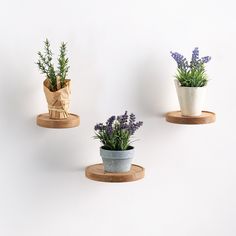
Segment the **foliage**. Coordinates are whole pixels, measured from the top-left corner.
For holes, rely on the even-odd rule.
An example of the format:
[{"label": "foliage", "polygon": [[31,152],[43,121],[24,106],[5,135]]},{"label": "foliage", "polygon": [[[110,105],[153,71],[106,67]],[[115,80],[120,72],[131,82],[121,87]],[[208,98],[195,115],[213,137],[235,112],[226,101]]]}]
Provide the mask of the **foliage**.
[{"label": "foliage", "polygon": [[39,58],[37,64],[41,73],[46,75],[47,79],[49,79],[50,83],[50,90],[53,91],[57,91],[57,78],[59,78],[61,87],[62,89],[65,85],[65,81],[68,71],[69,68],[68,63],[68,58],[66,58],[66,44],[62,41],[60,48],[60,52],[58,60],[58,70],[55,70],[52,60],[53,60],[53,54],[50,48],[50,44],[48,39],[46,39],[44,43],[44,52],[38,52],[38,54]]},{"label": "foliage", "polygon": [[117,116],[112,116],[107,120],[105,124],[101,123],[97,124],[94,129],[95,129],[95,134],[94,138],[99,139],[102,144],[103,144],[103,148],[109,150],[126,150],[130,148],[130,144],[132,143],[131,138],[131,137],[136,131],[138,129],[144,124],[140,121],[136,122],[136,118],[134,114],[127,115],[127,110],[123,115]]},{"label": "foliage", "polygon": [[192,53],[192,57],[190,63],[180,54],[176,52],[171,52],[171,55],[177,63],[178,68],[176,77],[180,83],[182,87],[202,87],[206,85],[208,81],[208,80],[205,69],[205,63],[208,63],[211,59],[212,58],[208,56],[200,58],[199,57],[199,50],[196,46]]},{"label": "foliage", "polygon": [[60,76],[61,87],[64,87],[65,83],[65,81],[68,71],[69,68],[68,63],[68,58],[66,58],[66,45],[63,41],[60,48],[60,54],[58,60],[58,72],[59,70],[58,76]]}]

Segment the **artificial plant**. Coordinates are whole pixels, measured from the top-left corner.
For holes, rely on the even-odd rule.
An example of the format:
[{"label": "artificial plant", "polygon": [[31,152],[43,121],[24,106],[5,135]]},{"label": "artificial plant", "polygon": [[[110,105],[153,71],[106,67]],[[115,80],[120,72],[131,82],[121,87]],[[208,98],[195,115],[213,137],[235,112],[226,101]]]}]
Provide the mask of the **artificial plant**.
[{"label": "artificial plant", "polygon": [[[66,56],[67,49],[66,48],[66,43],[62,42],[60,47],[60,51],[58,59],[58,65],[56,70],[53,63],[53,54],[50,48],[50,44],[48,39],[46,39],[44,43],[44,50],[42,54],[42,52],[38,52],[39,59],[38,60],[37,64],[42,74],[45,74],[50,83],[50,91],[54,92],[66,86],[66,79],[69,68],[68,64],[69,60]],[[58,85],[59,82],[59,87]]]},{"label": "artificial plant", "polygon": [[131,137],[136,131],[138,129],[143,125],[143,122],[141,121],[136,122],[136,118],[134,114],[127,115],[127,111],[122,115],[116,116],[112,116],[107,120],[105,124],[101,123],[97,124],[94,129],[95,129],[95,134],[94,138],[99,139],[102,144],[104,149],[111,150],[126,150],[130,148],[130,144],[132,143]]},{"label": "artificial plant", "polygon": [[178,68],[177,71],[176,77],[182,87],[202,87],[206,85],[208,81],[208,78],[206,74],[205,65],[207,63],[211,60],[211,57],[207,56],[199,58],[199,50],[196,46],[192,53],[192,57],[190,63],[189,63],[185,57],[177,52],[171,52],[171,55],[177,63]]}]

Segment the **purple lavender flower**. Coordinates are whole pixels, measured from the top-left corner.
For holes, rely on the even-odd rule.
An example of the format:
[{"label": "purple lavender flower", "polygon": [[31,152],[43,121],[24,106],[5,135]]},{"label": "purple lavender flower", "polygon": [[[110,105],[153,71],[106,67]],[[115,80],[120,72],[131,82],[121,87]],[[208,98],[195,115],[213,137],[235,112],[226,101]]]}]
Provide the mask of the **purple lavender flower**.
[{"label": "purple lavender flower", "polygon": [[187,70],[189,66],[188,67],[188,63],[186,59],[187,58],[183,58],[185,57],[177,52],[171,52],[170,51],[171,55],[177,63],[179,69]]},{"label": "purple lavender flower", "polygon": [[96,124],[94,128],[96,132],[97,131],[102,131],[104,127],[102,123],[98,123],[100,124]]},{"label": "purple lavender flower", "polygon": [[140,128],[143,124],[143,123],[144,122],[140,121],[136,123],[135,124],[135,131]]},{"label": "purple lavender flower", "polygon": [[128,124],[125,123],[121,123],[120,125],[120,129],[125,130],[129,127]]},{"label": "purple lavender flower", "polygon": [[132,113],[130,115],[129,121],[130,123],[134,123],[136,119],[135,115]]},{"label": "purple lavender flower", "polygon": [[199,51],[198,47],[195,47],[192,53],[192,61],[191,62],[193,63],[198,61],[199,57]]},{"label": "purple lavender flower", "polygon": [[128,120],[128,118],[127,111],[125,111],[124,115],[119,116],[118,122],[119,120],[120,124],[125,124]]},{"label": "purple lavender flower", "polygon": [[128,130],[131,135],[133,135],[137,129],[138,129],[144,124],[142,123],[144,122],[140,121],[136,123],[131,123],[129,126]]},{"label": "purple lavender flower", "polygon": [[106,128],[105,126],[107,134],[110,135],[112,134],[113,130],[113,122],[115,121],[116,117],[117,116],[111,116],[106,122]]},{"label": "purple lavender flower", "polygon": [[108,150],[125,150],[129,149],[131,142],[131,137],[135,132],[138,129],[142,126],[143,122],[140,121],[135,123],[136,118],[134,114],[132,112],[129,116],[127,110],[123,115],[117,116],[112,116],[106,121],[105,125],[101,123],[97,124],[95,127],[95,134],[94,138],[99,139],[101,142],[104,148]]},{"label": "purple lavender flower", "polygon": [[176,52],[171,52],[171,55],[177,63],[178,67],[177,73],[176,76],[175,76],[180,83],[182,87],[202,87],[206,85],[208,80],[206,75],[205,66],[204,64],[209,62],[212,58],[208,56],[200,58],[199,57],[199,50],[196,46],[192,52],[192,55],[190,63],[180,54]]},{"label": "purple lavender flower", "polygon": [[206,63],[210,61],[211,59],[211,57],[207,56],[200,59],[199,58],[199,50],[196,46],[192,52],[192,57],[189,65],[186,59],[184,56],[176,52],[171,52],[171,55],[177,63],[179,69],[182,70],[186,71],[190,69],[200,69],[204,63]]},{"label": "purple lavender flower", "polygon": [[112,125],[116,118],[116,116],[112,116],[107,120],[106,124],[108,125]]},{"label": "purple lavender flower", "polygon": [[202,57],[201,60],[202,63],[208,63],[211,59],[211,57],[209,56],[204,56],[206,57]]},{"label": "purple lavender flower", "polygon": [[172,52],[171,50],[170,54],[171,52],[171,55],[178,64],[181,63],[184,58],[184,56],[176,52]]},{"label": "purple lavender flower", "polygon": [[192,52],[192,58],[190,62],[190,68],[193,69],[193,68],[198,69],[201,65],[201,60],[199,60],[199,51],[198,47],[195,47],[193,51]]},{"label": "purple lavender flower", "polygon": [[112,135],[113,131],[113,129],[112,125],[108,125],[110,126],[106,126],[106,131],[108,135]]}]

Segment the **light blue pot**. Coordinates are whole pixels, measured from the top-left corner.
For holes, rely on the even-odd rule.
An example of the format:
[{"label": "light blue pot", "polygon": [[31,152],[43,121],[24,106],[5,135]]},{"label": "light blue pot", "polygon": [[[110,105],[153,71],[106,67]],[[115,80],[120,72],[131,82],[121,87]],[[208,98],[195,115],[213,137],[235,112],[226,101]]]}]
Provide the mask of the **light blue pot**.
[{"label": "light blue pot", "polygon": [[131,147],[131,149],[122,151],[107,150],[102,147],[100,149],[100,154],[102,158],[105,172],[117,173],[118,172],[126,172],[130,171],[131,166],[134,155],[134,147]]}]

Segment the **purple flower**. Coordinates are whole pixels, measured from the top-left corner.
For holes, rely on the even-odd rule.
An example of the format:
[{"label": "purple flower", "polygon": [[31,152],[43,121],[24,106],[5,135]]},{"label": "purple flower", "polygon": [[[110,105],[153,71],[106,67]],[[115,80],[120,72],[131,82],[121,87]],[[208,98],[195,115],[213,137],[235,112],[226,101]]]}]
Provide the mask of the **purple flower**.
[{"label": "purple flower", "polygon": [[135,132],[138,129],[143,125],[143,122],[139,121],[140,122],[135,122],[136,118],[134,114],[132,112],[129,116],[127,110],[123,115],[117,116],[112,116],[107,120],[105,124],[100,123],[95,126],[95,134],[94,138],[99,139],[101,142],[104,148],[110,150],[126,150],[128,149],[130,145],[132,140],[131,137]]},{"label": "purple flower", "polygon": [[140,128],[143,124],[143,123],[144,122],[140,121],[136,123],[131,123],[129,126],[128,130],[132,136],[134,134],[136,130]]},{"label": "purple flower", "polygon": [[129,121],[130,123],[134,123],[136,119],[135,115],[132,113],[130,115]]},{"label": "purple flower", "polygon": [[204,63],[206,63],[210,61],[211,59],[211,57],[207,56],[200,59],[199,58],[199,50],[196,46],[192,52],[192,57],[189,65],[185,57],[184,56],[176,52],[171,52],[171,55],[177,63],[179,69],[182,70],[186,71],[194,69],[195,70],[201,69]]},{"label": "purple flower", "polygon": [[170,52],[172,57],[173,57],[173,58],[177,63],[179,69],[187,70],[189,66],[188,67],[188,63],[186,59],[187,58],[183,58],[185,57],[177,52]]},{"label": "purple flower", "polygon": [[140,128],[143,124],[143,123],[144,122],[140,121],[136,123],[135,126],[135,131]]},{"label": "purple flower", "polygon": [[124,114],[125,115],[118,116],[117,119],[118,120],[120,124],[125,124],[128,120],[128,115],[126,110]]},{"label": "purple flower", "polygon": [[120,125],[120,129],[124,130],[128,128],[129,127],[128,124],[124,123],[121,123]]},{"label": "purple flower", "polygon": [[108,135],[111,135],[113,131],[113,122],[115,121],[116,117],[117,116],[111,116],[106,122],[106,131]]},{"label": "purple flower", "polygon": [[112,125],[116,118],[116,116],[112,116],[107,120],[106,124],[109,126]]},{"label": "purple flower", "polygon": [[211,57],[207,56],[203,57],[201,59],[202,64],[203,63],[208,63],[211,59]]},{"label": "purple flower", "polygon": [[113,128],[110,124],[109,126],[106,126],[106,131],[108,135],[111,135],[113,132]]},{"label": "purple flower", "polygon": [[199,51],[198,47],[195,47],[192,53],[192,61],[191,62],[193,63],[198,61],[199,57]]},{"label": "purple flower", "polygon": [[96,124],[94,128],[96,132],[97,131],[102,131],[104,127],[102,123],[98,123],[100,124]]}]

